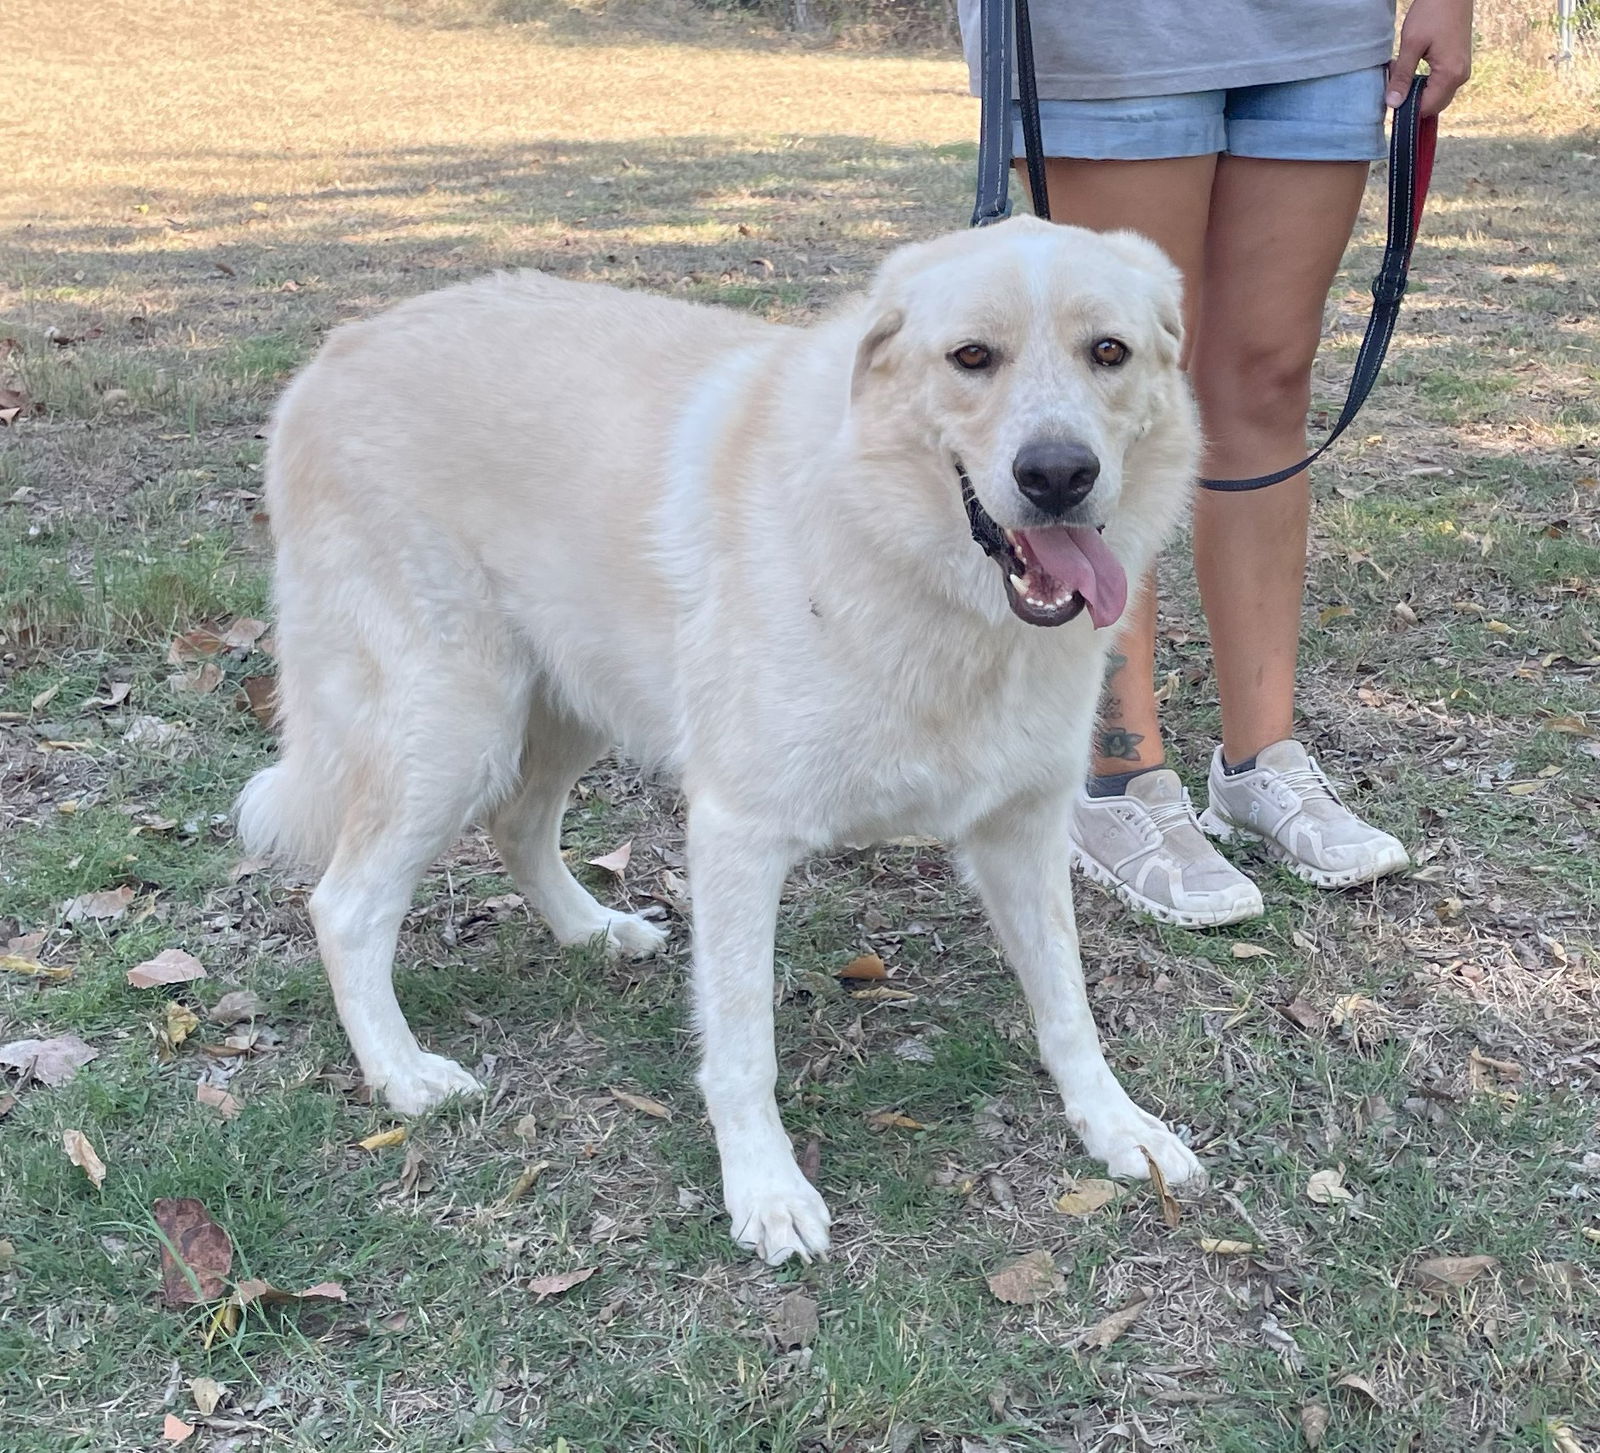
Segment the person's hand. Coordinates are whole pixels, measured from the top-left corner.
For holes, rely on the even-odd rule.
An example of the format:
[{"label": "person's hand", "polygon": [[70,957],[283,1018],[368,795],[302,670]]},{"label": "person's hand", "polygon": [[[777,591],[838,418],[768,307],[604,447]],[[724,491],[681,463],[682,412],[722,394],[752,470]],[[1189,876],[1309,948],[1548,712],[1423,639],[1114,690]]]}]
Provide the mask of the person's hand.
[{"label": "person's hand", "polygon": [[1397,56],[1389,63],[1386,102],[1392,109],[1403,102],[1420,61],[1427,60],[1430,69],[1428,81],[1422,96],[1421,113],[1424,117],[1436,115],[1450,104],[1458,89],[1467,81],[1471,73],[1473,0],[1413,0],[1402,26]]}]

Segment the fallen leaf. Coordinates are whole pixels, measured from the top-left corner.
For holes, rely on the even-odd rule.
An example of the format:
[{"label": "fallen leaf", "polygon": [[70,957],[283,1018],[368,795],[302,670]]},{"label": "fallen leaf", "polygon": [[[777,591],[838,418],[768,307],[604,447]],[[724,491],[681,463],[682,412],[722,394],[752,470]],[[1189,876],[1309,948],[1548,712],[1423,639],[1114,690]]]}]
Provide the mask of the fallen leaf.
[{"label": "fallen leaf", "polygon": [[1237,959],[1244,959],[1260,957],[1275,957],[1273,951],[1262,945],[1248,942],[1234,942],[1231,948],[1232,956]]},{"label": "fallen leaf", "polygon": [[176,1415],[169,1413],[164,1416],[162,1435],[163,1440],[175,1444],[182,1443],[195,1432],[195,1426],[184,1421]]},{"label": "fallen leaf", "polygon": [[201,664],[195,671],[181,672],[166,679],[169,690],[180,693],[205,695],[213,692],[223,683],[224,675],[221,667],[211,660]]},{"label": "fallen leaf", "polygon": [[621,878],[631,859],[632,841],[628,840],[608,854],[586,860],[588,864],[608,871]]},{"label": "fallen leaf", "polygon": [[1373,1406],[1382,1407],[1382,1401],[1376,1390],[1368,1379],[1357,1374],[1347,1374],[1338,1379],[1335,1384],[1335,1388],[1341,1388],[1363,1395]]},{"label": "fallen leaf", "polygon": [[1198,1243],[1203,1252],[1219,1255],[1241,1255],[1253,1253],[1261,1249],[1256,1243],[1238,1240],[1202,1237]]},{"label": "fallen leaf", "polygon": [[1418,1263],[1413,1270],[1413,1279],[1427,1290],[1448,1287],[1462,1287],[1485,1271],[1499,1264],[1498,1258],[1487,1254],[1462,1257],[1447,1256],[1428,1258]]},{"label": "fallen leaf", "polygon": [[143,988],[187,982],[206,977],[206,970],[199,960],[181,949],[167,949],[152,959],[140,964],[127,972],[126,978],[129,985],[136,988]]},{"label": "fallen leaf", "polygon": [[28,1039],[15,1041],[0,1047],[0,1066],[18,1069],[24,1082],[30,1078],[50,1087],[57,1087],[70,1081],[83,1065],[98,1057],[99,1052],[74,1035],[69,1034],[48,1040]]},{"label": "fallen leaf", "polygon": [[272,732],[278,728],[278,707],[276,678],[268,676],[245,677],[241,682],[237,700],[240,709],[249,712],[263,729]]},{"label": "fallen leaf", "polygon": [[102,1188],[106,1173],[106,1167],[93,1146],[81,1130],[69,1129],[62,1134],[63,1150],[71,1163],[81,1168],[96,1189]]},{"label": "fallen leaf", "polygon": [[83,702],[83,709],[99,709],[106,710],[114,708],[127,700],[132,690],[132,682],[114,682],[107,687],[105,695],[91,698]]},{"label": "fallen leaf", "polygon": [[1550,1438],[1552,1453],[1585,1453],[1585,1449],[1568,1425],[1561,1420],[1551,1419],[1545,1422],[1543,1430]]},{"label": "fallen leaf", "polygon": [[1147,1148],[1141,1145],[1140,1149],[1146,1161],[1152,1188],[1159,1202],[1164,1222],[1171,1231],[1179,1228],[1182,1214],[1180,1205],[1169,1189],[1160,1165],[1153,1158]]},{"label": "fallen leaf", "polygon": [[609,1086],[609,1093],[620,1103],[652,1117],[664,1120],[670,1120],[671,1112],[669,1108],[653,1098],[636,1094]]},{"label": "fallen leaf", "polygon": [[858,981],[883,980],[888,977],[886,968],[881,958],[875,954],[864,954],[851,959],[838,973],[839,978]]},{"label": "fallen leaf", "polygon": [[1415,611],[1407,601],[1398,601],[1393,608],[1394,613],[1405,625],[1412,626],[1418,624],[1418,617]]},{"label": "fallen leaf", "polygon": [[542,1301],[549,1297],[559,1295],[584,1282],[594,1275],[597,1268],[589,1267],[562,1273],[553,1274],[533,1279],[528,1284],[528,1290],[533,1293],[537,1301]]},{"label": "fallen leaf", "polygon": [[[814,1138],[807,1142],[798,1159],[799,1168],[807,1180],[813,1184],[817,1182],[820,1173],[821,1153],[820,1141]],[[1599,1235],[1594,1239],[1600,1239]]]},{"label": "fallen leaf", "polygon": [[1089,1179],[1075,1182],[1055,1203],[1056,1209],[1065,1214],[1076,1216],[1089,1215],[1114,1201],[1121,1192],[1121,1188],[1112,1181],[1101,1179]]},{"label": "fallen leaf", "polygon": [[1542,729],[1553,732],[1582,736],[1595,736],[1598,730],[1582,716],[1551,716],[1538,723]]},{"label": "fallen leaf", "polygon": [[254,619],[241,617],[236,619],[221,636],[222,644],[231,651],[248,651],[267,630],[267,623]]},{"label": "fallen leaf", "polygon": [[541,1161],[525,1167],[502,1198],[502,1205],[509,1205],[517,1201],[532,1188],[544,1170],[549,1168],[551,1162]]},{"label": "fallen leaf", "polygon": [[58,682],[35,695],[30,701],[30,710],[36,712],[41,710],[53,700],[60,692],[64,683]]},{"label": "fallen leaf", "polygon": [[197,1198],[159,1199],[152,1206],[153,1217],[164,1236],[161,1252],[162,1298],[168,1306],[189,1305],[212,1301],[222,1297],[234,1250],[228,1234],[211,1217]]},{"label": "fallen leaf", "polygon": [[168,664],[182,666],[219,654],[225,647],[224,639],[213,627],[203,626],[177,635],[171,643],[167,656]]},{"label": "fallen leaf", "polygon": [[1080,1346],[1104,1349],[1108,1347],[1130,1329],[1151,1299],[1149,1291],[1141,1291],[1122,1307],[1103,1318],[1087,1330],[1079,1339]]},{"label": "fallen leaf", "polygon": [[435,1188],[436,1182],[431,1165],[427,1160],[424,1152],[416,1143],[408,1145],[396,1187],[402,1194],[413,1195],[425,1194]]},{"label": "fallen leaf", "polygon": [[168,1001],[164,1008],[163,1022],[157,1032],[158,1055],[164,1062],[171,1059],[181,1045],[199,1025],[199,1019],[187,1006],[175,1001]]},{"label": "fallen leaf", "polygon": [[251,876],[270,866],[272,860],[264,856],[248,856],[241,859],[230,869],[229,876],[230,882],[237,882],[246,877]]},{"label": "fallen leaf", "polygon": [[397,1126],[388,1130],[375,1133],[357,1142],[359,1148],[371,1152],[399,1145],[406,1140],[408,1132],[405,1126]]},{"label": "fallen leaf", "polygon": [[66,922],[76,922],[87,919],[99,921],[114,920],[123,916],[135,896],[135,890],[127,885],[115,889],[81,895],[70,900],[63,906],[63,917]]},{"label": "fallen leaf", "polygon": [[913,1001],[918,997],[914,992],[885,984],[879,984],[866,988],[852,991],[851,996],[855,1001],[880,1002]]},{"label": "fallen leaf", "polygon": [[261,1016],[264,1009],[263,1000],[252,990],[234,990],[225,994],[207,1012],[207,1018],[212,1022],[225,1027]]},{"label": "fallen leaf", "polygon": [[1326,627],[1336,620],[1353,617],[1356,613],[1353,607],[1347,604],[1337,604],[1322,608],[1318,613],[1318,622],[1320,626]]},{"label": "fallen leaf", "polygon": [[1325,1015],[1302,998],[1297,997],[1280,1009],[1284,1016],[1299,1027],[1309,1032],[1316,1031],[1323,1026]]},{"label": "fallen leaf", "polygon": [[1000,1301],[1016,1305],[1031,1305],[1046,1299],[1064,1288],[1065,1280],[1057,1270],[1050,1251],[1039,1249],[1015,1259],[988,1276],[987,1284],[992,1294]]},{"label": "fallen leaf", "polygon": [[12,954],[0,955],[0,970],[27,975],[57,982],[71,978],[73,971],[69,966],[46,966],[32,959]]},{"label": "fallen leaf", "polygon": [[347,1293],[342,1285],[332,1281],[320,1283],[299,1292],[281,1290],[260,1279],[247,1279],[238,1283],[229,1301],[233,1306],[244,1307],[256,1302],[277,1305],[311,1302],[347,1302]]},{"label": "fallen leaf", "polygon": [[15,1107],[19,1103],[16,1096],[10,1093],[0,1094],[0,1119],[4,1119]]},{"label": "fallen leaf", "polygon": [[810,1346],[819,1331],[818,1303],[799,1290],[787,1294],[778,1305],[768,1328],[778,1351],[785,1352]]},{"label": "fallen leaf", "polygon": [[197,1410],[204,1417],[211,1416],[226,1394],[226,1388],[215,1380],[205,1377],[196,1377],[189,1379],[188,1385]]},{"label": "fallen leaf", "polygon": [[201,1082],[196,1084],[195,1098],[197,1103],[212,1107],[222,1120],[231,1120],[237,1117],[243,1108],[242,1103],[228,1091],[217,1085]]},{"label": "fallen leaf", "polygon": [[927,1125],[897,1111],[886,1110],[867,1115],[866,1119],[869,1126],[876,1129],[898,1128],[916,1131],[929,1129]]},{"label": "fallen leaf", "polygon": [[1343,1185],[1344,1168],[1341,1164],[1337,1169],[1326,1169],[1313,1173],[1307,1181],[1306,1194],[1315,1204],[1328,1205],[1352,1201],[1355,1196]]},{"label": "fallen leaf", "polygon": [[1300,1431],[1307,1448],[1314,1450],[1320,1448],[1330,1423],[1330,1414],[1328,1408],[1320,1403],[1314,1401],[1303,1404],[1299,1414]]}]

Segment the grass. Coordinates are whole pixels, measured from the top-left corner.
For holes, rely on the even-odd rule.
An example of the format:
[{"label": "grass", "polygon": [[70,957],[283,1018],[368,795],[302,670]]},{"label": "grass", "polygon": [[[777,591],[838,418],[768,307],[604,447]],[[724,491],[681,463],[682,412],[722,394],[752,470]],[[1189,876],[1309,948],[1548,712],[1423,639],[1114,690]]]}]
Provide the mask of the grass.
[{"label": "grass", "polygon": [[[965,218],[973,117],[958,63],[764,40],[725,20],[697,32],[471,4],[117,4],[84,26],[33,0],[7,31],[19,100],[0,255],[0,381],[29,399],[0,444],[0,941],[36,932],[64,981],[0,974],[0,1041],[75,1032],[100,1052],[68,1085],[23,1087],[0,1117],[0,1448],[56,1453],[157,1447],[168,1411],[197,1425],[187,1448],[864,1453],[882,1448],[1298,1450],[1307,1406],[1328,1410],[1324,1450],[1560,1450],[1600,1442],[1596,1003],[1600,470],[1594,272],[1600,180],[1592,115],[1489,57],[1492,82],[1455,108],[1394,366],[1359,429],[1322,470],[1305,630],[1304,718],[1321,758],[1418,851],[1417,876],[1333,897],[1260,869],[1271,909],[1238,933],[1193,934],[1132,920],[1091,888],[1080,899],[1094,1006],[1119,1073],[1203,1147],[1215,1184],[1172,1231],[1144,1187],[1081,1220],[1053,1209],[1069,1177],[1090,1175],[1037,1065],[1023,1003],[942,852],[908,845],[838,855],[794,875],[778,939],[784,1117],[800,1145],[816,1140],[839,1241],[829,1264],[772,1271],[736,1255],[719,1220],[713,1147],[692,1089],[681,914],[661,963],[615,966],[560,951],[518,909],[487,841],[473,833],[426,879],[404,931],[399,992],[424,1037],[490,1081],[489,1099],[415,1124],[405,1145],[368,1153],[357,1142],[394,1124],[356,1085],[307,930],[304,881],[236,868],[227,804],[273,745],[235,698],[272,660],[260,646],[223,655],[215,690],[188,692],[166,654],[177,631],[268,614],[258,435],[281,382],[337,321],[492,267],[529,264],[803,320],[855,286],[887,248]],[[248,1312],[236,1336],[204,1342],[205,1313],[160,1305],[156,1198],[197,1197],[233,1238],[234,1270],[290,1289],[337,1278],[346,1303]],[[675,903],[682,851],[674,792],[614,762],[587,778],[565,839],[577,860],[634,841],[623,899]],[[1208,655],[1181,548],[1170,553],[1163,658],[1175,757],[1196,776],[1217,727]],[[1373,195],[1332,308],[1317,397],[1335,400],[1353,354],[1382,214]],[[1033,1248],[1052,1252],[1065,1287],[1032,1308],[995,1301],[985,1276]],[[168,991],[129,988],[126,970],[171,946],[199,956],[209,977]],[[857,999],[832,974],[862,949],[881,953],[912,1001]],[[261,1032],[239,1055],[203,1012],[234,986],[262,996]],[[769,1331],[781,1299],[798,1288],[819,1305],[812,1345],[786,1349]],[[1419,1260],[1486,1254],[1498,1263],[1460,1288],[1424,1286]],[[1145,1287],[1154,1295],[1129,1332],[1100,1350],[1080,1334]],[[70,899],[123,886],[134,896],[121,920],[66,922]],[[65,1130],[86,1131],[110,1168],[99,1192],[60,1151]],[[202,1019],[170,1059],[154,1039],[171,999]],[[198,1080],[225,1081],[244,1109],[230,1122],[194,1101]],[[1350,1201],[1313,1203],[1309,1177],[1341,1166]],[[529,1282],[584,1267],[590,1279],[542,1301]],[[227,1387],[209,1418],[187,1384],[202,1376]],[[668,1121],[625,1107],[613,1087],[660,1100]],[[1202,1237],[1254,1243],[1243,1255],[1204,1251]],[[885,1109],[925,1127],[873,1129]]]}]

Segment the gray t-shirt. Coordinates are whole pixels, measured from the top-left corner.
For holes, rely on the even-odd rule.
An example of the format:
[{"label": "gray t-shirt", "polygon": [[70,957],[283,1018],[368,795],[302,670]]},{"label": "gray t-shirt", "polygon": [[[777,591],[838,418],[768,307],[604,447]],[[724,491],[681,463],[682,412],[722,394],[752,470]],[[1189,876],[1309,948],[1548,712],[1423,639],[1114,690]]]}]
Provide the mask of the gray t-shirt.
[{"label": "gray t-shirt", "polygon": [[[1155,96],[1309,79],[1377,66],[1391,58],[1394,35],[1395,0],[1031,0],[1030,13],[1040,97],[1065,100]],[[977,93],[979,0],[958,0],[958,13],[973,86]]]}]

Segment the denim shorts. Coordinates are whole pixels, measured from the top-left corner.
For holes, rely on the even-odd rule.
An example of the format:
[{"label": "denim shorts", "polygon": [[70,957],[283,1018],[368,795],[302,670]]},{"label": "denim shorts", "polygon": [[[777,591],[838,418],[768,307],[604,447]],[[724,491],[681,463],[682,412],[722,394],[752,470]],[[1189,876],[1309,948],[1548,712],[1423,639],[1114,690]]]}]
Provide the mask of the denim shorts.
[{"label": "denim shorts", "polygon": [[[1142,160],[1224,153],[1253,158],[1325,161],[1371,161],[1387,155],[1384,129],[1386,66],[1303,80],[1151,97],[1087,100],[1040,100],[1044,152],[1047,156],[1102,160]],[[1014,105],[1014,155],[1024,155],[1020,116]]]}]

